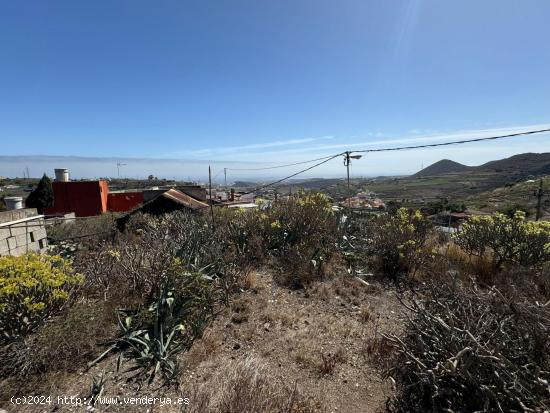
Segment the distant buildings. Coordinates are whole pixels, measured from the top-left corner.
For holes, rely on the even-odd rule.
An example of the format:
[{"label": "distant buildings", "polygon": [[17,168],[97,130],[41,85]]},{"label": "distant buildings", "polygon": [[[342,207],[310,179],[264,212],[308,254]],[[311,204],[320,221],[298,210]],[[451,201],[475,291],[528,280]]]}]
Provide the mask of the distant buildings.
[{"label": "distant buildings", "polygon": [[348,198],[339,203],[341,206],[350,208],[359,209],[364,209],[379,210],[385,208],[385,203],[380,199],[376,198],[372,199],[363,193],[361,193],[356,196]]},{"label": "distant buildings", "polygon": [[196,185],[178,186],[174,188],[161,189],[157,187],[152,189],[110,192],[107,180],[81,181],[70,181],[68,169],[56,169],[56,181],[52,183],[54,194],[54,206],[45,209],[45,215],[59,215],[74,212],[77,217],[83,217],[99,215],[108,211],[113,212],[125,212],[134,210],[168,192],[173,191],[180,194],[180,198],[187,197],[202,203],[206,201],[206,189]]},{"label": "distant buildings", "polygon": [[77,217],[81,217],[99,215],[107,211],[109,190],[107,182],[102,180],[96,181],[56,181],[52,183],[54,194],[54,205],[50,208],[46,208],[44,211],[46,215],[53,215],[74,212]]}]

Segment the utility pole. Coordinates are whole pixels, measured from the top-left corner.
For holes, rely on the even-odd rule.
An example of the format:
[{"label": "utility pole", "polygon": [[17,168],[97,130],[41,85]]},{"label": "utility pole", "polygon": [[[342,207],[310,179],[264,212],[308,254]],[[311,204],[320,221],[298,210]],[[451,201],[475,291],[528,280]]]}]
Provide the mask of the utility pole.
[{"label": "utility pole", "polygon": [[347,174],[347,187],[348,205],[348,209],[351,209],[351,198],[350,179],[349,166],[351,161],[350,160],[350,152],[346,150],[344,157],[344,165],[346,166]]},{"label": "utility pole", "polygon": [[544,193],[543,188],[543,182],[542,177],[539,182],[539,189],[535,190],[534,194],[537,198],[536,220],[537,222],[542,216],[542,198]]},{"label": "utility pole", "polygon": [[211,175],[211,169],[210,164],[208,169],[209,175],[209,190],[210,208],[212,221],[212,225],[214,229],[214,215],[213,211],[212,194]]},{"label": "utility pole", "polygon": [[351,209],[351,193],[350,180],[350,176],[349,167],[351,163],[351,159],[359,159],[363,156],[359,155],[354,155],[352,156],[350,151],[346,151],[344,154],[344,165],[346,166],[347,174],[347,181],[348,203],[348,208]]}]

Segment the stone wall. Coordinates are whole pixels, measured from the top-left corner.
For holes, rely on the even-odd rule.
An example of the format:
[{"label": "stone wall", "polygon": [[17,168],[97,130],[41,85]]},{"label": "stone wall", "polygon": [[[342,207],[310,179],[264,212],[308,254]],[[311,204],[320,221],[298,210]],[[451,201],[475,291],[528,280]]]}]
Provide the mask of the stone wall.
[{"label": "stone wall", "polygon": [[37,214],[36,209],[21,209],[17,210],[0,212],[0,255],[7,255],[18,256],[28,252],[43,252],[47,247],[47,235],[43,216]]}]

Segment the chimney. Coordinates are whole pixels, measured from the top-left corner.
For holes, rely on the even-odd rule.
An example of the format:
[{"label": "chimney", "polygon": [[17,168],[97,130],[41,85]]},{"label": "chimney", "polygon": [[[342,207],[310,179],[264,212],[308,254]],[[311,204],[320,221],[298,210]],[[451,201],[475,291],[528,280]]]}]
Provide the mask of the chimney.
[{"label": "chimney", "polygon": [[55,169],[55,180],[58,182],[67,182],[70,180],[69,177],[69,170],[66,168],[57,168],[59,169]]},{"label": "chimney", "polygon": [[23,201],[22,197],[12,196],[14,197],[5,197],[4,200],[7,210],[13,210],[22,209],[23,207]]},{"label": "chimney", "polygon": [[233,188],[231,188],[230,193],[229,201],[233,202],[234,200],[234,194],[235,192]]}]

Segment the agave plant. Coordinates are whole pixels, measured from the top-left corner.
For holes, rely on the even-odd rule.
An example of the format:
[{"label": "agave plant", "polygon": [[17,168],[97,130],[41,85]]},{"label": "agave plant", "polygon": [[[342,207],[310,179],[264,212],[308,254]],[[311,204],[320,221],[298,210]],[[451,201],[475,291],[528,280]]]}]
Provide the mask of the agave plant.
[{"label": "agave plant", "polygon": [[92,377],[92,383],[91,388],[90,395],[88,399],[89,400],[88,405],[94,407],[97,402],[98,398],[100,398],[104,391],[105,385],[107,379],[103,373],[99,375]]},{"label": "agave plant", "polygon": [[[118,338],[108,343],[109,347],[97,358],[88,365],[93,366],[112,352],[119,352],[117,367],[118,371],[124,357],[133,360],[135,364],[126,371],[137,371],[135,378],[142,380],[146,379],[149,384],[160,374],[167,384],[176,377],[179,370],[176,355],[180,352],[189,348],[193,341],[202,331],[211,314],[211,308],[212,300],[209,283],[203,273],[191,273],[185,272],[176,274],[172,268],[167,275],[156,300],[146,309],[133,312],[133,317],[129,311],[120,311],[118,321],[121,333]],[[182,266],[176,265],[180,270]]]}]

